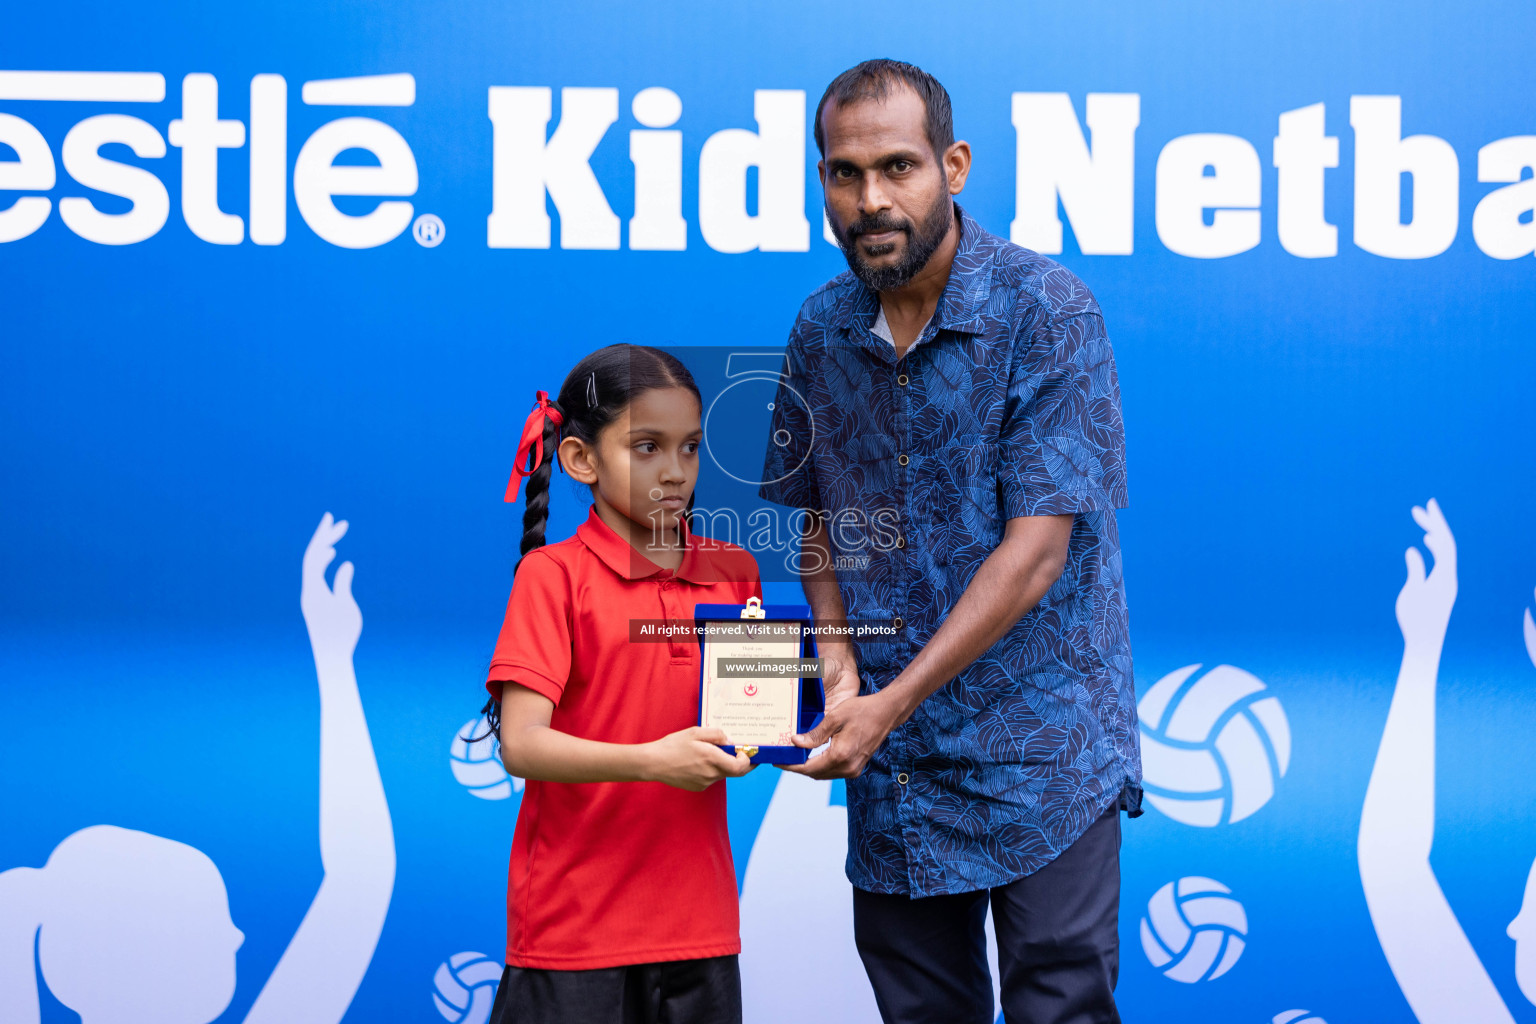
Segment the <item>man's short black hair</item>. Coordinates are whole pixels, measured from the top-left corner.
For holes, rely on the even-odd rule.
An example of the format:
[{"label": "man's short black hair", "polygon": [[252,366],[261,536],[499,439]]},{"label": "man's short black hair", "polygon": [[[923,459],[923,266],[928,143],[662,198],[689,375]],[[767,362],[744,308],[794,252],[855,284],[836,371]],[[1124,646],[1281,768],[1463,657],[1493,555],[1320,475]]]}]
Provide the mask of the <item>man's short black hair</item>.
[{"label": "man's short black hair", "polygon": [[895,86],[902,84],[909,86],[924,102],[926,110],[926,135],[936,158],[940,158],[954,141],[951,106],[948,92],[934,77],[912,64],[889,59],[871,59],[841,73],[829,84],[817,108],[814,125],[814,136],[819,151],[825,155],[825,140],[822,122],[822,112],[830,100],[838,106],[861,100],[884,100]]}]

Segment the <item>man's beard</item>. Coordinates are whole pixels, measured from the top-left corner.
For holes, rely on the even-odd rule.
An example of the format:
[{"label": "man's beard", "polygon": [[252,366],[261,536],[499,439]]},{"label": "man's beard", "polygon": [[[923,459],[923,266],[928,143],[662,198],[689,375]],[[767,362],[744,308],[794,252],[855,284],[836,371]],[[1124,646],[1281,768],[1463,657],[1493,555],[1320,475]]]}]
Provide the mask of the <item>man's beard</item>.
[{"label": "man's beard", "polygon": [[[910,220],[896,218],[886,211],[854,221],[844,229],[837,229],[835,221],[829,216],[850,269],[867,287],[876,292],[890,291],[904,286],[925,267],[949,231],[953,217],[952,199],[947,192],[942,192],[915,230]],[[896,264],[874,268],[867,262],[857,246],[858,236],[893,230],[903,231],[907,237],[906,253]]]}]

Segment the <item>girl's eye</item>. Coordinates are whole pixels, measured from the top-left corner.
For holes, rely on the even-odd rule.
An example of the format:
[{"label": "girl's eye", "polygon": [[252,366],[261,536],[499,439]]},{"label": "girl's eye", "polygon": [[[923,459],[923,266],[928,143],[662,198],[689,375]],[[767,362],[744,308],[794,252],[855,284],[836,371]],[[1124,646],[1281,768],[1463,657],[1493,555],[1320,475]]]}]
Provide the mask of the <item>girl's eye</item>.
[{"label": "girl's eye", "polygon": [[684,447],[685,451],[690,454],[697,453],[700,447],[699,442],[688,442]]},{"label": "girl's eye", "polygon": [[639,443],[636,447],[649,455],[656,447],[655,443],[651,441],[644,441]]}]

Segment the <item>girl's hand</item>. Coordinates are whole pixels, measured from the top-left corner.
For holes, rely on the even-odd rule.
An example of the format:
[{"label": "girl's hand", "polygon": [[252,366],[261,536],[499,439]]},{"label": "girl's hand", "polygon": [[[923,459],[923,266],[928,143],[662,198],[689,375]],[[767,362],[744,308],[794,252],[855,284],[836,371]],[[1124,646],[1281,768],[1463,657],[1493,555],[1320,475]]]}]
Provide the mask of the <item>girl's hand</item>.
[{"label": "girl's hand", "polygon": [[753,767],[749,757],[739,749],[733,758],[716,745],[729,742],[723,729],[693,726],[673,733],[645,745],[647,767],[644,778],[698,793],[722,778],[745,776]]}]

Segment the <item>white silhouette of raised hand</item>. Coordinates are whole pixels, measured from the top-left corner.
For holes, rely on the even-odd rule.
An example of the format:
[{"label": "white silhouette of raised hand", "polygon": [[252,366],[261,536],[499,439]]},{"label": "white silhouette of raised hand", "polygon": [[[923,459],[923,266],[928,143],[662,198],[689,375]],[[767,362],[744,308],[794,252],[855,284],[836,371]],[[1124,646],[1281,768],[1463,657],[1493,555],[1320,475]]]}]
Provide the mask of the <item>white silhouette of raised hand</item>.
[{"label": "white silhouette of raised hand", "polygon": [[355,567],[349,560],[336,570],[334,589],[325,582],[325,571],[336,556],[334,545],[347,533],[348,521],[335,521],[331,513],[326,512],[308,544],[302,560],[300,604],[317,662],[323,655],[327,661],[342,659],[350,661],[361,633],[363,617],[351,591]]},{"label": "white silhouette of raised hand", "polygon": [[1455,540],[1436,500],[1432,498],[1422,507],[1412,508],[1413,519],[1425,532],[1424,543],[1434,558],[1432,570],[1427,573],[1423,556],[1418,547],[1409,547],[1405,553],[1408,577],[1396,601],[1396,615],[1406,644],[1419,646],[1432,645],[1437,659],[1457,594],[1457,573]]},{"label": "white silhouette of raised hand", "polygon": [[334,588],[327,586],[323,576],[348,525],[326,512],[307,547],[302,561],[300,602],[312,646],[320,692],[321,718],[320,773],[320,852],[324,875],[312,905],[246,1019],[249,1024],[334,1024],[342,1019],[372,958],[392,894],[396,863],[392,825],[355,677],[352,656],[361,633],[362,615],[351,593],[354,566],[348,561],[337,568]]},{"label": "white silhouette of raised hand", "polygon": [[1405,645],[1402,663],[1361,816],[1357,852],[1363,889],[1382,950],[1404,995],[1421,1024],[1513,1024],[1513,1019],[1450,907],[1430,864],[1435,808],[1435,700],[1440,656],[1457,590],[1455,540],[1437,503],[1432,499],[1422,508],[1414,507],[1413,518],[1425,531],[1425,544],[1436,559],[1427,575],[1422,554],[1414,547],[1406,551],[1407,578],[1395,606]]},{"label": "white silhouette of raised hand", "polygon": [[[230,918],[226,889],[218,866],[201,851],[175,840],[109,825],[94,825],[61,840],[43,868],[19,867],[0,873],[0,1024],[35,1024],[39,1018],[38,973],[56,998],[87,1023],[152,1020],[158,1024],[205,1024],[224,1013],[236,989],[235,953],[245,938]],[[315,899],[245,1020],[254,1024],[339,1024],[371,960],[390,900],[396,866],[392,826],[353,670],[352,655],[361,632],[362,616],[351,594],[352,564],[339,566],[334,589],[325,584],[324,573],[347,526],[325,515],[306,549],[302,569],[301,605],[314,653],[320,700],[320,853],[324,874]]]}]

